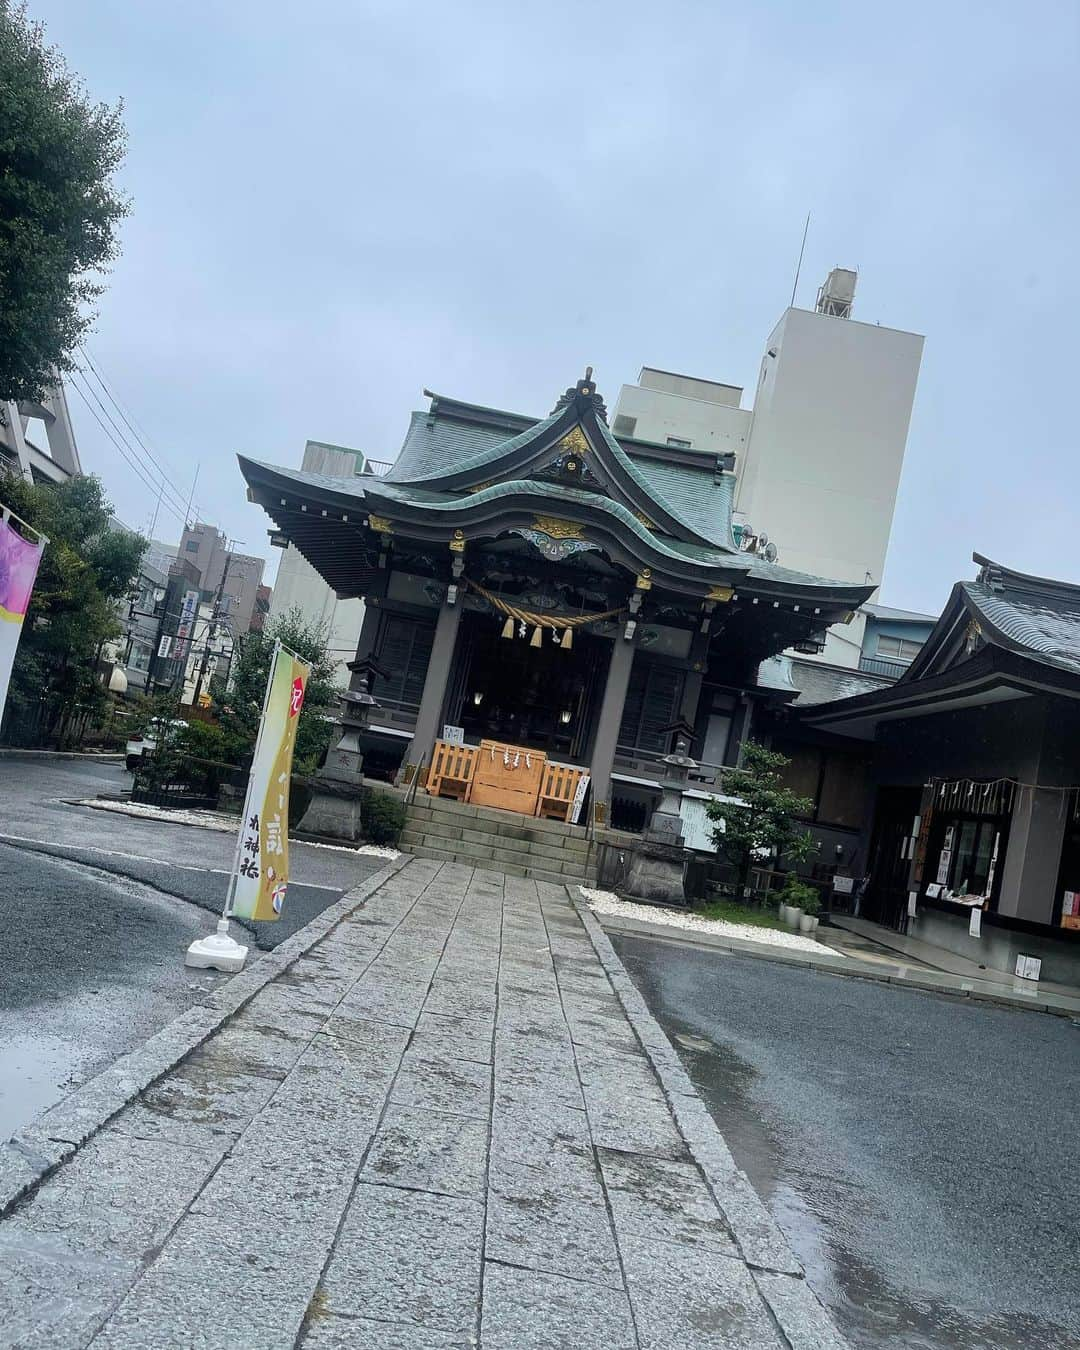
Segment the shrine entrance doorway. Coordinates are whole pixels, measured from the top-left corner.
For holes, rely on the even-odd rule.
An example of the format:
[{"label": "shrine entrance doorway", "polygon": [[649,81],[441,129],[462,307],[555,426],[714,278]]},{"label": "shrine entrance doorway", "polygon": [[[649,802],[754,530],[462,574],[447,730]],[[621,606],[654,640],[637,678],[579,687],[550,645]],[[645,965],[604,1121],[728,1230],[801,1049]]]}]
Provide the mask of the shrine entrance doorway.
[{"label": "shrine entrance doorway", "polygon": [[467,741],[493,740],[545,751],[550,759],[585,763],[612,650],[611,641],[580,629],[574,631],[569,649],[561,645],[563,630],[541,628],[539,645],[532,645],[532,628],[522,638],[516,628],[514,638],[501,637],[502,628],[485,615],[469,614],[463,617],[455,675],[448,707],[449,720],[464,729]]}]

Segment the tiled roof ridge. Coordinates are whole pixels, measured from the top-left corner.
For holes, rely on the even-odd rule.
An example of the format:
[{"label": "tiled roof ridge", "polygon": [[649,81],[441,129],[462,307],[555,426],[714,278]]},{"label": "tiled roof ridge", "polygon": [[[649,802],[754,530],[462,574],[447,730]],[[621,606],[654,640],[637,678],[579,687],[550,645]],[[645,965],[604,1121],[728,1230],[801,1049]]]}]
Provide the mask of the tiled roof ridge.
[{"label": "tiled roof ridge", "polygon": [[1033,598],[1070,600],[1080,609],[1080,584],[1024,573],[997,562],[976,552],[971,556],[981,569],[974,583],[983,586],[996,593],[1012,593],[1016,599]]},{"label": "tiled roof ridge", "polygon": [[1075,604],[1069,611],[1038,603],[1040,598],[1030,594],[1019,595],[995,588],[979,581],[960,583],[979,622],[990,629],[998,641],[1010,648],[1035,660],[1045,660],[1072,670],[1077,668],[1077,650],[1072,633],[1062,635],[1057,641],[1052,633],[1041,630],[1035,621],[1041,616],[1063,619],[1067,616],[1080,620],[1080,593],[1075,598]]}]

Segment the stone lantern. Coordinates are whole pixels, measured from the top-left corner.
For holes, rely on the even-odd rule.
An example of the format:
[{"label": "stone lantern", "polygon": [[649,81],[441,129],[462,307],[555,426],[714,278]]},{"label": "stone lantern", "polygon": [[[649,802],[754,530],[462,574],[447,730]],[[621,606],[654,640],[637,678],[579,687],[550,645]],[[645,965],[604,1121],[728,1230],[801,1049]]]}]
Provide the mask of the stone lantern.
[{"label": "stone lantern", "polygon": [[379,706],[370,689],[372,678],[387,674],[371,657],[349,663],[355,686],[339,695],[341,732],[336,744],[329,750],[316,778],[313,798],[297,828],[299,832],[327,836],[354,843],[362,838],[361,813],[363,778],[364,739],[368,730],[372,711]]},{"label": "stone lantern", "polygon": [[661,782],[661,801],[651,817],[641,844],[635,853],[625,882],[619,891],[621,898],[673,905],[686,905],[684,873],[687,852],[683,835],[680,808],[682,796],[688,784],[690,771],[698,765],[688,754],[693,739],[693,727],[683,719],[664,729],[671,737],[671,750],[660,761],[665,767],[665,775]]}]

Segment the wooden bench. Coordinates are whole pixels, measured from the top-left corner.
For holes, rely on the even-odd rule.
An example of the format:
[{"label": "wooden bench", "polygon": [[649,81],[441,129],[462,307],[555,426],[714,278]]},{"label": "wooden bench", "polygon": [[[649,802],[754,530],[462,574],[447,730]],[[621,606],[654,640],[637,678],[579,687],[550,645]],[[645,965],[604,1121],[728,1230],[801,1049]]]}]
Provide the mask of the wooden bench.
[{"label": "wooden bench", "polygon": [[572,766],[548,762],[542,778],[536,812],[537,817],[550,818],[569,822],[573,804],[580,782],[586,774],[586,770]]},{"label": "wooden bench", "polygon": [[476,747],[449,743],[438,739],[434,746],[431,764],[427,774],[426,789],[430,795],[452,798],[463,802],[468,800],[475,769],[476,760],[479,752]]}]

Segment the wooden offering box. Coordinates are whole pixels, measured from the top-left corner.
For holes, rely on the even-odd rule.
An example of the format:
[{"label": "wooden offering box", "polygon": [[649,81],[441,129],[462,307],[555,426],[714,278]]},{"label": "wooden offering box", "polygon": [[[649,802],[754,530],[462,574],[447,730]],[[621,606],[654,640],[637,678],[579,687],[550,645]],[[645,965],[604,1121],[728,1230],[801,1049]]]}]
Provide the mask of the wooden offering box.
[{"label": "wooden offering box", "polygon": [[492,807],[535,816],[546,763],[546,753],[494,741],[482,740],[474,766],[472,784],[467,800],[473,804]]}]

